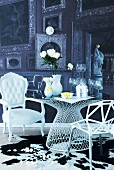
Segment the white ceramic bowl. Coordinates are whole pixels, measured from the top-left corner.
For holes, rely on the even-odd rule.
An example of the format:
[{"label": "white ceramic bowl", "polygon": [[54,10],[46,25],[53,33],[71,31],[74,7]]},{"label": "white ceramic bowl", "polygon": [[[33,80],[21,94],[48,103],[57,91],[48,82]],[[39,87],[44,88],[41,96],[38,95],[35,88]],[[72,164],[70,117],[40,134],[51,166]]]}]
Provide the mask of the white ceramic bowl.
[{"label": "white ceramic bowl", "polygon": [[73,95],[73,93],[67,92],[62,92],[61,95],[62,98],[65,99],[71,99]]}]

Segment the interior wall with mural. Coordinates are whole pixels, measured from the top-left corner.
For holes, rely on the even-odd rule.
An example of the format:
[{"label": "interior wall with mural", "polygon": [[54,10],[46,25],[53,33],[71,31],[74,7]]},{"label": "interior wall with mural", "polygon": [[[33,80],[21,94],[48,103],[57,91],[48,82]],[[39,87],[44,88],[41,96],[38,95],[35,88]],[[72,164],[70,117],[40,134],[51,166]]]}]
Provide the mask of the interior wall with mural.
[{"label": "interior wall with mural", "polygon": [[[18,72],[22,72],[23,75],[25,71],[26,73],[30,72],[30,74],[37,72],[41,72],[45,74],[45,71],[42,69],[35,69],[35,36],[37,33],[46,35],[45,31],[46,27],[51,26],[54,28],[54,34],[59,36],[62,34],[66,34],[67,40],[65,49],[67,55],[63,56],[66,60],[66,63],[71,61],[72,59],[72,34],[73,22],[75,13],[76,5],[73,0],[69,4],[69,0],[65,0],[57,1],[55,4],[51,3],[50,5],[50,0],[48,1],[43,0],[39,1],[35,0],[6,0],[0,4],[0,10],[4,12],[0,14],[0,21],[1,25],[0,32],[0,67],[1,73],[0,71],[1,76],[5,72],[13,71]],[[69,5],[71,6],[70,11],[69,9]],[[66,70],[66,66],[65,65],[64,70]]]}]

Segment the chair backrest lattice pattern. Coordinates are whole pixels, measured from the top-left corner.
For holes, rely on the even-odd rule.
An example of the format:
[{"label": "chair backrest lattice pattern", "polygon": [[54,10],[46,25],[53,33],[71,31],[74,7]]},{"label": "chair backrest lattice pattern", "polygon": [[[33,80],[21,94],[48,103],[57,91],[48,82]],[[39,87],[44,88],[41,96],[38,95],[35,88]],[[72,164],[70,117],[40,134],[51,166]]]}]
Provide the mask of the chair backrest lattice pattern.
[{"label": "chair backrest lattice pattern", "polygon": [[0,93],[1,91],[2,99],[3,99],[11,104],[11,107],[22,106],[24,106],[25,102],[25,95],[27,91],[28,84],[27,79],[17,74],[11,72],[1,77],[0,82]]},{"label": "chair backrest lattice pattern", "polygon": [[[114,121],[114,114],[113,116],[114,108],[114,101],[112,100],[101,100],[103,101],[96,102],[92,104],[91,103],[88,107],[86,118],[86,122],[89,127],[90,127],[92,132],[95,133],[103,132],[104,130],[104,132],[108,131],[110,127]],[[91,126],[92,122],[93,124],[97,124],[96,128],[95,126]],[[97,115],[97,116],[97,119],[94,118],[94,114],[95,115]],[[90,109],[93,108],[93,110]],[[98,116],[97,114],[99,114]],[[98,117],[99,116],[99,119]]]},{"label": "chair backrest lattice pattern", "polygon": [[70,150],[80,151],[81,150],[85,150],[89,148],[89,138],[87,133],[83,131],[82,131],[79,129],[74,129],[72,135],[71,143]]},{"label": "chair backrest lattice pattern", "polygon": [[98,134],[110,133],[114,134],[112,128],[114,121],[114,101],[112,100],[104,100],[96,102],[95,102],[88,105],[88,107],[86,117],[85,119],[77,121],[73,123],[71,123],[72,130],[72,134],[70,146],[70,149],[81,150],[90,148],[89,147],[89,136],[96,134],[100,135]]}]

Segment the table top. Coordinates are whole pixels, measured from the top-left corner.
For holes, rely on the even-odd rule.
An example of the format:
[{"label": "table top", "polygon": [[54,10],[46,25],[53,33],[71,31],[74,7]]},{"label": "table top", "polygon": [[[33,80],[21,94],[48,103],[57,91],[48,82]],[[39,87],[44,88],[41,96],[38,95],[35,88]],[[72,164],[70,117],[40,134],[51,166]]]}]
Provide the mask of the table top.
[{"label": "table top", "polygon": [[84,100],[86,100],[94,98],[94,97],[89,96],[85,97],[81,97],[73,96],[72,97],[71,99],[64,99],[60,97],[53,97],[53,99],[60,101],[62,101],[73,104],[74,103]]},{"label": "table top", "polygon": [[62,97],[58,97],[46,98],[41,99],[31,98],[26,98],[26,100],[30,100],[36,102],[41,102],[50,104],[54,101],[58,101],[67,103],[72,104],[82,101],[85,101],[90,99],[94,99],[95,98],[91,96],[83,97],[72,96],[72,98],[70,99],[63,99]]}]

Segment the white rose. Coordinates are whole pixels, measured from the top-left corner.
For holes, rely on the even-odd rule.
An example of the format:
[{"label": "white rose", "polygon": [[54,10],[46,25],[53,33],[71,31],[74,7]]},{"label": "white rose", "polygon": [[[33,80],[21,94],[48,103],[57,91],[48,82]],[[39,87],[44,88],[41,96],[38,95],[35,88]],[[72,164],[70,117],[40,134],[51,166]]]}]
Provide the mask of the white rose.
[{"label": "white rose", "polygon": [[53,78],[51,77],[44,77],[43,80],[45,82],[53,82]]},{"label": "white rose", "polygon": [[47,49],[47,54],[51,57],[53,57],[54,56],[56,51],[53,49],[49,49],[48,51]]},{"label": "white rose", "polygon": [[49,78],[48,77],[44,77],[43,80],[44,82],[48,82],[49,80]]},{"label": "white rose", "polygon": [[68,70],[72,70],[73,69],[73,65],[70,63],[68,63],[67,68],[68,66]]},{"label": "white rose", "polygon": [[51,76],[49,80],[51,81],[49,82],[53,82],[53,78]]},{"label": "white rose", "polygon": [[47,54],[46,51],[42,51],[40,54],[41,57],[44,58],[45,58]]},{"label": "white rose", "polygon": [[54,58],[58,59],[60,57],[60,53],[58,52],[56,52],[54,56]]}]

